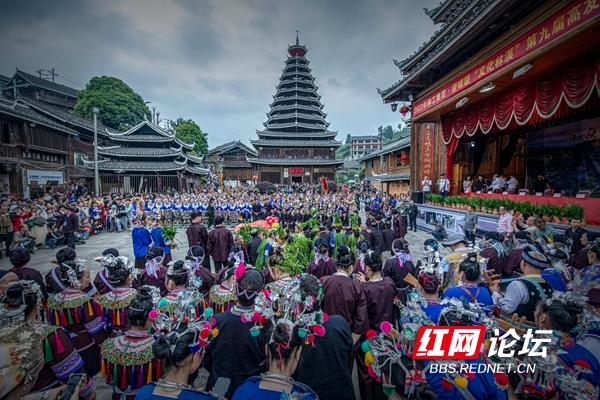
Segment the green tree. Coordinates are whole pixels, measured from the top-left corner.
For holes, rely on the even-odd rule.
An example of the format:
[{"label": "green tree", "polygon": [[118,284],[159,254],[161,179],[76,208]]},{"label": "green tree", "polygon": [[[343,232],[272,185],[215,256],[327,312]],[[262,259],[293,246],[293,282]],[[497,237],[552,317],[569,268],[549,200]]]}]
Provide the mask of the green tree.
[{"label": "green tree", "polygon": [[93,77],[79,93],[77,102],[74,110],[76,115],[84,117],[91,118],[93,114],[92,110],[94,106],[99,108],[98,118],[106,126],[123,131],[143,121],[145,117],[150,120],[151,115],[150,111],[142,97],[138,94],[129,86],[118,78],[106,76]]},{"label": "green tree", "polygon": [[336,159],[347,159],[350,155],[351,148],[350,145],[346,144],[345,144],[341,146],[336,150]]},{"label": "green tree", "polygon": [[348,134],[347,135],[345,142],[346,145],[351,144],[351,136],[352,135]]},{"label": "green tree", "polygon": [[197,123],[190,119],[184,119],[180,117],[175,121],[171,121],[170,124],[172,129],[175,133],[176,137],[182,141],[188,143],[194,143],[193,152],[197,154],[206,154],[208,151],[207,136],[201,129]]}]

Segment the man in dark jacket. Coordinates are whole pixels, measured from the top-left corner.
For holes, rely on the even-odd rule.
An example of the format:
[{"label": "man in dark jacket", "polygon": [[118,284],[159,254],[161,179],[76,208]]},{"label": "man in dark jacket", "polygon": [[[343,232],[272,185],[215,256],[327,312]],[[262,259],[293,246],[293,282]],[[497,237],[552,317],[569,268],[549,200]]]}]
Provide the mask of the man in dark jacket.
[{"label": "man in dark jacket", "polygon": [[205,226],[201,222],[201,215],[196,213],[191,213],[192,224],[187,228],[186,233],[188,241],[188,247],[190,248],[195,246],[199,246],[206,250],[207,243],[208,237],[208,232]]},{"label": "man in dark jacket", "polygon": [[211,198],[207,207],[206,216],[207,214],[208,224],[208,228],[210,228],[214,225],[215,221],[215,215],[214,200],[215,199]]},{"label": "man in dark jacket", "polygon": [[262,235],[257,229],[252,229],[251,234],[252,238],[248,245],[248,256],[249,260],[248,261],[251,265],[255,264],[258,254],[258,250],[263,240]]},{"label": "man in dark jacket", "polygon": [[[196,213],[192,212],[191,215],[192,224],[187,228],[186,232],[188,243],[189,248],[197,246],[201,247],[205,251],[207,250],[208,232],[205,226],[201,222],[201,214]],[[202,264],[205,268],[210,269],[210,258],[205,256]]]},{"label": "man in dark jacket", "polygon": [[63,233],[65,237],[65,241],[68,247],[75,249],[75,234],[79,229],[79,221],[78,214],[75,209],[71,207],[64,206],[60,209],[65,217],[65,221],[63,225]]},{"label": "man in dark jacket", "polygon": [[379,224],[375,221],[371,221],[371,231],[369,235],[369,247],[375,252],[379,254],[383,253],[385,250],[385,244],[383,234],[379,228]]},{"label": "man in dark jacket", "polygon": [[391,228],[391,220],[384,220],[384,228],[382,232],[384,240],[384,249],[383,256],[384,260],[390,257],[392,248],[392,242],[394,241],[396,232]]},{"label": "man in dark jacket", "polygon": [[218,273],[221,268],[226,264],[234,241],[232,233],[224,227],[224,220],[223,216],[219,215],[215,218],[216,227],[208,234],[207,251],[212,258],[215,268],[215,272]]},{"label": "man in dark jacket", "polygon": [[412,231],[417,232],[417,224],[418,210],[418,206],[411,199],[408,209],[409,230],[414,230]]}]

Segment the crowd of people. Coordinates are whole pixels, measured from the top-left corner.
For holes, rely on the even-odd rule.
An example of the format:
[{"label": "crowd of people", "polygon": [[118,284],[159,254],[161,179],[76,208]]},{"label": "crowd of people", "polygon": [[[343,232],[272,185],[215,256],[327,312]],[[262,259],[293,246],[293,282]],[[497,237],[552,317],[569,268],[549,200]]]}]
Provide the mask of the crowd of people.
[{"label": "crowd of people", "polygon": [[[423,246],[425,255],[419,260],[411,254],[407,231],[416,229],[417,205],[405,197],[391,196],[370,187],[339,187],[334,193],[319,186],[297,185],[280,187],[273,193],[262,193],[250,186],[182,194],[144,194],[128,196],[43,198],[32,201],[10,201],[2,204],[2,233],[12,268],[0,273],[0,347],[7,356],[1,362],[0,398],[52,399],[57,398],[95,398],[94,378],[98,375],[112,390],[112,399],[293,399],[506,399],[598,399],[600,395],[600,240],[573,221],[569,231],[518,235],[478,232],[476,219],[468,237],[456,234],[411,245]],[[536,374],[518,371],[470,373],[459,371],[434,372],[449,360],[413,360],[417,329],[423,325],[485,326],[486,340],[475,359],[452,360],[460,364],[487,365],[506,363],[506,359],[488,357],[489,343],[496,331],[509,334],[537,328],[549,332],[546,357],[515,354],[508,363],[536,365]],[[28,265],[35,246],[13,240],[31,219],[34,206],[45,212],[46,225],[55,217],[53,228],[64,236],[55,257],[55,265],[46,276]],[[76,247],[82,224],[96,222],[99,231],[130,229],[134,258],[130,260],[114,248],[106,248],[94,261],[101,268],[93,275],[90,266],[78,259]],[[185,229],[188,248],[184,259],[172,259],[172,225]],[[356,368],[359,392],[354,391],[352,368]],[[521,339],[512,342],[513,348],[523,344]]]},{"label": "crowd of people", "polygon": [[[513,175],[505,176],[501,174],[495,174],[488,179],[485,175],[479,175],[476,177],[466,176],[462,183],[462,193],[500,193],[517,194],[519,187],[519,180]],[[450,182],[444,173],[441,173],[434,187],[432,180],[426,175],[421,182],[421,188],[424,194],[432,193],[434,188],[443,196],[447,196],[450,189]],[[539,174],[533,181],[532,185],[533,193],[540,193],[544,194],[549,190],[555,189],[545,176]]]}]

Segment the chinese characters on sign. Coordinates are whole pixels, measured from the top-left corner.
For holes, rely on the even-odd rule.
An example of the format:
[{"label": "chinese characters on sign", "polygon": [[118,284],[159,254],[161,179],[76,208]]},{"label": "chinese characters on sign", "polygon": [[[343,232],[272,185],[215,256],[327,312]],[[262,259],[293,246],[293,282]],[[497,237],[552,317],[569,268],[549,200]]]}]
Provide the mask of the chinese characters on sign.
[{"label": "chinese characters on sign", "polygon": [[434,161],[433,152],[435,136],[434,133],[434,123],[423,123],[422,126],[421,143],[422,147],[421,158],[421,181],[426,175],[431,179],[433,175],[433,165]]},{"label": "chinese characters on sign", "polygon": [[304,168],[296,167],[293,167],[289,168],[289,175],[292,176],[300,176],[304,175]]},{"label": "chinese characters on sign", "polygon": [[413,118],[418,116],[465,90],[503,68],[521,59],[530,53],[542,47],[600,14],[600,2],[596,0],[580,0],[567,5],[534,28],[529,31],[510,44],[506,46],[482,63],[459,77],[431,95],[418,100],[413,104]]}]

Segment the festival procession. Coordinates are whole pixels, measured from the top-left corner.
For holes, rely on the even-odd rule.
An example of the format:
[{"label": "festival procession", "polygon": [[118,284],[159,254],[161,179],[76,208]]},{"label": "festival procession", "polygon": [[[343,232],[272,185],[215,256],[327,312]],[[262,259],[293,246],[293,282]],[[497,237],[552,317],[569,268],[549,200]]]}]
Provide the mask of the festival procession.
[{"label": "festival procession", "polygon": [[89,0],[79,3],[13,2],[0,15],[4,54],[0,66],[0,112],[0,399],[52,400],[243,399],[404,400],[600,400],[600,2],[589,0],[518,1],[471,0],[279,2],[158,2]]}]

